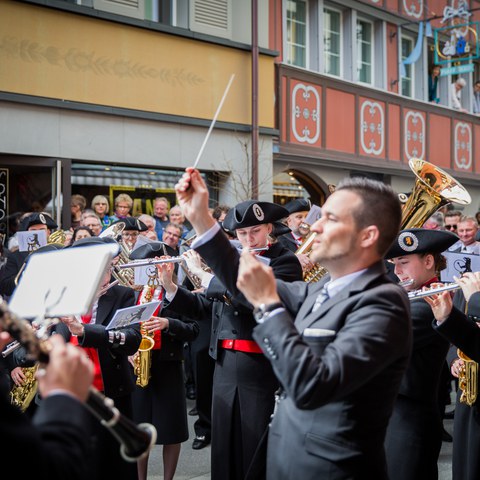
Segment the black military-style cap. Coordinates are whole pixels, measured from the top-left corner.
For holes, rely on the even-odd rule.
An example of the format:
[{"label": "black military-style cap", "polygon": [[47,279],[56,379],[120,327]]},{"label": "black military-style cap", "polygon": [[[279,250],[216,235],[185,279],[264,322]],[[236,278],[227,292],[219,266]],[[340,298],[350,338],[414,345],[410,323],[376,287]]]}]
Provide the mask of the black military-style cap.
[{"label": "black military-style cap", "polygon": [[118,242],[116,242],[113,238],[107,237],[86,237],[88,238],[83,238],[75,241],[69,248],[84,247],[99,245],[112,244],[117,247],[117,252],[115,256],[119,255],[121,252],[121,248]]},{"label": "black military-style cap", "polygon": [[223,225],[227,230],[232,231],[240,228],[244,228],[263,224],[272,223],[281,219],[289,215],[288,210],[281,206],[270,202],[265,202],[253,200],[242,202],[229,210],[223,222]]},{"label": "black military-style cap", "polygon": [[288,226],[281,222],[277,221],[278,222],[273,222],[273,229],[272,234],[275,238],[280,236],[291,232],[291,230]]},{"label": "black military-style cap", "polygon": [[288,210],[289,214],[297,213],[298,212],[309,211],[311,207],[311,203],[309,200],[303,199],[296,199],[289,202],[284,205],[284,208]]},{"label": "black military-style cap", "polygon": [[451,246],[458,241],[458,237],[454,234],[448,231],[438,230],[433,230],[421,228],[413,228],[402,230],[398,235],[386,256],[387,259],[413,254],[426,253],[434,254],[444,252]]},{"label": "black military-style cap", "polygon": [[48,215],[44,213],[34,212],[23,219],[19,226],[20,231],[27,231],[31,226],[38,225],[46,225],[47,229],[53,230],[58,228],[58,226],[52,218]]},{"label": "black military-style cap", "polygon": [[163,242],[157,241],[153,241],[140,246],[132,251],[129,256],[130,259],[135,260],[145,259],[158,257],[166,255],[173,256],[177,256],[178,252],[177,252],[168,245]]},{"label": "black military-style cap", "polygon": [[126,217],[126,218],[118,220],[112,223],[112,225],[114,225],[121,222],[125,223],[125,227],[124,230],[127,231],[137,231],[142,232],[148,230],[148,228],[146,224],[140,220],[134,217]]}]

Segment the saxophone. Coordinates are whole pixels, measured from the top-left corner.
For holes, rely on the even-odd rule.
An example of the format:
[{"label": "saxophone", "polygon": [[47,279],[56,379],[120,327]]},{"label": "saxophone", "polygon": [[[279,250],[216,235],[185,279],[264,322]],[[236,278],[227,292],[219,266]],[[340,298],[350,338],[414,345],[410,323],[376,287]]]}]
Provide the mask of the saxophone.
[{"label": "saxophone", "polygon": [[35,378],[35,374],[38,368],[38,362],[35,366],[21,368],[26,378],[22,385],[14,385],[10,392],[10,398],[11,404],[16,406],[24,413],[35,396],[38,386],[37,382]]},{"label": "saxophone", "polygon": [[459,349],[457,349],[457,354],[459,358],[463,360],[464,364],[459,370],[458,381],[458,385],[462,392],[460,399],[460,402],[471,406],[475,403],[477,396],[478,363],[471,359]]},{"label": "saxophone", "polygon": [[[311,269],[303,271],[303,280],[309,283],[316,282],[328,273],[327,269],[316,262]],[[316,233],[311,231],[304,240],[299,248],[295,252],[296,255],[300,254],[304,254],[309,256],[311,252],[313,243]]]},{"label": "saxophone", "polygon": [[[134,362],[134,374],[137,376],[136,385],[143,387],[148,385],[151,374],[151,351],[155,343],[153,337],[147,333],[146,329],[141,326],[140,330],[142,334],[142,339],[139,347],[134,357],[133,364]],[[152,299],[155,289],[155,285],[150,285],[146,284],[143,288],[141,295],[140,305],[141,304],[149,303]]]}]

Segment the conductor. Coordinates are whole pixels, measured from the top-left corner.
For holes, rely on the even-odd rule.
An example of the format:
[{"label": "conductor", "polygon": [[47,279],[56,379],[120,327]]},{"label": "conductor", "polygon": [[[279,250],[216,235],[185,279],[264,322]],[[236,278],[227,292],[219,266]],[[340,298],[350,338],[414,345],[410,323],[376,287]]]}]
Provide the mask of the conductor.
[{"label": "conductor", "polygon": [[[317,234],[310,257],[328,269],[330,276],[317,283],[294,282],[287,284],[275,279],[271,268],[258,261],[249,251],[242,253],[236,286],[225,283],[232,294],[243,293],[255,308],[257,324],[253,336],[271,363],[275,373],[283,387],[269,431],[267,458],[267,478],[274,480],[296,478],[362,479],[366,478],[387,479],[387,474],[383,444],[387,425],[411,348],[411,335],[409,302],[405,291],[386,277],[383,258],[398,232],[401,219],[401,209],[396,195],[391,188],[379,182],[361,178],[350,178],[341,182],[323,206],[321,218],[310,229]],[[229,244],[208,212],[208,190],[198,171],[188,167],[176,187],[177,195],[182,208],[198,235],[195,248],[208,264],[215,265],[215,256],[228,252]],[[322,329],[334,331],[328,344],[322,349],[321,338]],[[220,277],[225,269],[213,270]]]}]

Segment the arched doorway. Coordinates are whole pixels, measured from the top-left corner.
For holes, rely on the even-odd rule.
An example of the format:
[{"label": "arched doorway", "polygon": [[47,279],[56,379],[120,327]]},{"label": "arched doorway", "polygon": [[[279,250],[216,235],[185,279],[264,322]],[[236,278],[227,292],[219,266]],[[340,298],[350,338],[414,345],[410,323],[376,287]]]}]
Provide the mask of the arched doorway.
[{"label": "arched doorway", "polygon": [[310,199],[313,204],[321,206],[332,191],[329,185],[328,185],[316,175],[308,171],[296,168],[289,168],[274,176],[273,180],[274,194],[274,202],[283,205],[296,198],[301,198]]}]

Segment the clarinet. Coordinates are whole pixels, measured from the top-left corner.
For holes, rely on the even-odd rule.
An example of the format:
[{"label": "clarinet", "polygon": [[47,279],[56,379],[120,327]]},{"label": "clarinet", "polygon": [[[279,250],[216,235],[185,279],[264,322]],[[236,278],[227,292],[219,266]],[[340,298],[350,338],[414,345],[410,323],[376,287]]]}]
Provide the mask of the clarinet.
[{"label": "clarinet", "polygon": [[[133,462],[146,457],[155,443],[157,435],[155,427],[148,423],[137,424],[121,414],[114,404],[113,400],[105,396],[94,387],[90,387],[89,394],[85,405],[91,413],[100,420],[101,424],[105,426],[119,442],[121,455],[126,461]],[[26,320],[20,318],[10,311],[5,301],[0,296],[0,327],[18,341],[27,351],[29,359],[36,360],[42,363],[48,363],[49,356],[48,351],[48,342],[39,339]]]}]

